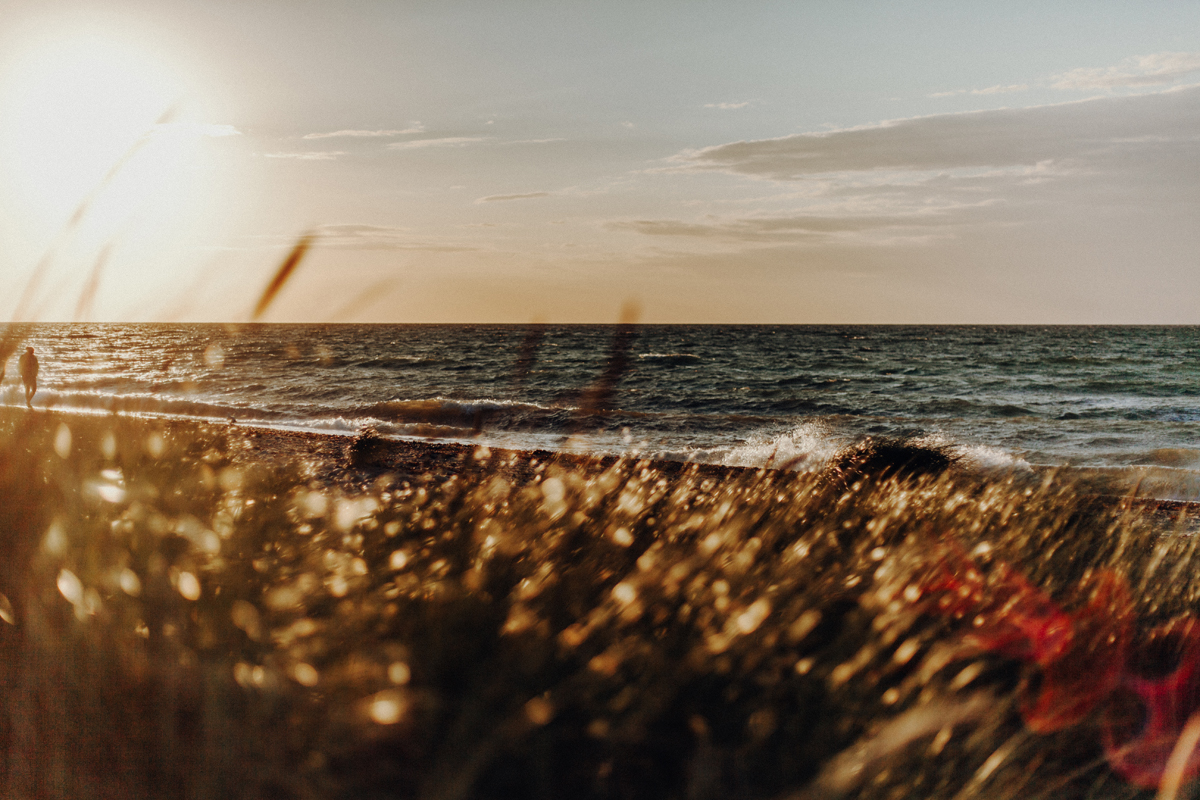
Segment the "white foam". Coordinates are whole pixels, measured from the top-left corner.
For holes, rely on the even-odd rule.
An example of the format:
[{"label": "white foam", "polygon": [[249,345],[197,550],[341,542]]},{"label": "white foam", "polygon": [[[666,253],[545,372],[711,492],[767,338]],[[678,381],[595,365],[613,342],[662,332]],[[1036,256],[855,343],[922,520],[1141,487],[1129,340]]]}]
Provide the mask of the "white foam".
[{"label": "white foam", "polygon": [[968,469],[980,471],[1008,470],[1015,469],[1023,471],[1033,469],[1027,460],[1016,454],[998,447],[979,444],[966,444],[949,438],[942,434],[932,433],[913,439],[915,444],[947,450],[959,458]]},{"label": "white foam", "polygon": [[785,432],[752,436],[746,443],[724,449],[719,448],[707,451],[708,458],[698,458],[700,451],[693,455],[694,460],[710,460],[730,466],[757,467],[787,467],[802,471],[813,471],[821,468],[852,440],[846,436],[836,434],[830,425],[819,420],[803,423]]}]

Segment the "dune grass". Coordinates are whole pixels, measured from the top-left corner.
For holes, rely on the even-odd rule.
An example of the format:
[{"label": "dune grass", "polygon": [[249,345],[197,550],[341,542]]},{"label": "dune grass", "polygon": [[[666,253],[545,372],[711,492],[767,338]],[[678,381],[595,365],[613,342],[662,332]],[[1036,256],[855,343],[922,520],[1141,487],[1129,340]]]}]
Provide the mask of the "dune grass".
[{"label": "dune grass", "polygon": [[[849,460],[822,474],[714,470],[631,461],[527,463],[517,479],[510,454],[480,450],[436,475],[371,474],[338,487],[315,481],[311,464],[257,461],[237,428],[153,424],[126,418],[13,413],[0,424],[1,576],[0,673],[4,680],[0,788],[10,797],[365,798],[1048,797],[1134,797],[1141,790],[1113,770],[1102,743],[1116,702],[1106,695],[1062,728],[1034,731],[1024,706],[1048,667],[972,638],[973,611],[997,611],[1015,572],[1069,614],[1087,607],[1096,574],[1112,569],[1129,587],[1135,632],[1187,616],[1198,596],[1193,539],[1169,535],[1134,513],[1088,500],[1062,480],[980,479],[951,470],[883,474]],[[979,602],[964,611],[937,605],[936,575],[965,558],[980,574]]]}]

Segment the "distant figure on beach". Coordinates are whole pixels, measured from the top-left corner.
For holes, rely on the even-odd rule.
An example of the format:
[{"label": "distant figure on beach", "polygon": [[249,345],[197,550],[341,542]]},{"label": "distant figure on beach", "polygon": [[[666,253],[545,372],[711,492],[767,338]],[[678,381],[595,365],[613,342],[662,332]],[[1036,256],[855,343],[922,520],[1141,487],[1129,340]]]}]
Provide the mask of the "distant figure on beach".
[{"label": "distant figure on beach", "polygon": [[21,356],[19,360],[19,367],[22,381],[24,385],[27,406],[32,408],[31,400],[37,389],[37,377],[39,366],[33,347],[27,347],[25,352]]}]

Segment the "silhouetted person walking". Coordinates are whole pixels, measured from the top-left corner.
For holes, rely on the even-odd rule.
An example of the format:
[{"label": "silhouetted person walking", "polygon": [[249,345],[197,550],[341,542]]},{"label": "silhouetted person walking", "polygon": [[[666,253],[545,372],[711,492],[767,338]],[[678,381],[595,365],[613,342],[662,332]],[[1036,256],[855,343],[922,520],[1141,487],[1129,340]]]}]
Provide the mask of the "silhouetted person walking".
[{"label": "silhouetted person walking", "polygon": [[25,353],[19,358],[19,367],[23,384],[24,384],[27,406],[32,408],[31,400],[37,389],[37,377],[39,364],[32,347],[27,347]]}]

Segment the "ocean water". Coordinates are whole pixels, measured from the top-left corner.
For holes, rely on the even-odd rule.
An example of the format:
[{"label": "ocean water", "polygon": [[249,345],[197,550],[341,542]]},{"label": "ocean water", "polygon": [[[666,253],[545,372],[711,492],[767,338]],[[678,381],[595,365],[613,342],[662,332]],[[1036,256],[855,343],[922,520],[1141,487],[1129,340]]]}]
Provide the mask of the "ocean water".
[{"label": "ocean water", "polygon": [[[1162,493],[1193,497],[1200,491],[1200,327],[787,326],[671,325],[610,326],[37,324],[22,330],[41,358],[41,377],[35,405],[70,412],[181,416],[345,434],[372,428],[387,437],[479,442],[491,446],[619,453],[737,465],[818,469],[836,450],[864,436],[907,436],[950,448],[979,467],[1062,465],[1117,470],[1152,470],[1175,479]],[[0,402],[19,406],[23,400],[14,356],[0,392]]]}]

